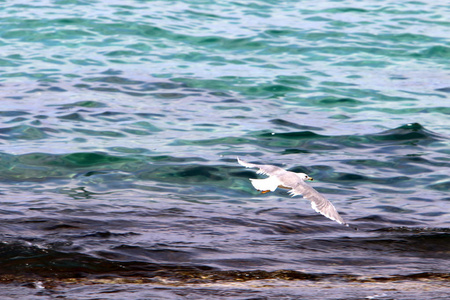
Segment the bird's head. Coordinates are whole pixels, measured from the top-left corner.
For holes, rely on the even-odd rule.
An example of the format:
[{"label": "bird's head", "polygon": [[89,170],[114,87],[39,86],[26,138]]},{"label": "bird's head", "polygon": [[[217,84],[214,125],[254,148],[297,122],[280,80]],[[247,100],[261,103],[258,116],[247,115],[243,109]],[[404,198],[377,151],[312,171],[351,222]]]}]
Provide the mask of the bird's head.
[{"label": "bird's head", "polygon": [[304,181],[310,180],[308,181],[313,181],[313,178],[304,173],[296,173],[298,177]]}]

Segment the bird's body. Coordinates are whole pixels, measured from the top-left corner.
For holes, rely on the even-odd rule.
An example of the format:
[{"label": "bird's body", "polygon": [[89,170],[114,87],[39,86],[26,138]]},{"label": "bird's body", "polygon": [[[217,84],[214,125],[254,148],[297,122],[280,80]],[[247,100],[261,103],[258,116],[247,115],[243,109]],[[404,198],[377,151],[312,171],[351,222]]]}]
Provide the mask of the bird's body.
[{"label": "bird's body", "polygon": [[308,180],[312,180],[312,178],[303,173],[297,173],[285,170],[279,167],[271,165],[261,165],[248,163],[237,158],[239,164],[248,168],[258,168],[257,174],[269,175],[269,177],[262,179],[250,179],[253,186],[264,193],[271,191],[275,191],[278,187],[290,189],[289,192],[292,196],[301,195],[306,199],[310,200],[312,208],[326,217],[339,223],[344,225],[349,226],[339,214],[331,202],[306,183],[303,181]]}]

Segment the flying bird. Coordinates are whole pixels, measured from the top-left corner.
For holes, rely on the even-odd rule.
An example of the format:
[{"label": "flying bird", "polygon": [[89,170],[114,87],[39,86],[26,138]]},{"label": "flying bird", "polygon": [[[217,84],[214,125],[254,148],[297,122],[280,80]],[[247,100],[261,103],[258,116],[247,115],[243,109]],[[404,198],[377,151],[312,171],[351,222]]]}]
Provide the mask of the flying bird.
[{"label": "flying bird", "polygon": [[288,193],[292,196],[301,195],[306,199],[311,201],[311,205],[314,210],[328,218],[346,226],[349,226],[338,213],[333,204],[313,188],[304,181],[308,180],[312,181],[314,179],[303,173],[297,173],[285,170],[279,167],[271,165],[262,165],[249,163],[237,158],[239,164],[247,168],[258,168],[257,174],[269,175],[269,177],[262,179],[249,179],[254,187],[254,188],[264,193],[271,191],[275,191],[277,187],[289,189]]}]

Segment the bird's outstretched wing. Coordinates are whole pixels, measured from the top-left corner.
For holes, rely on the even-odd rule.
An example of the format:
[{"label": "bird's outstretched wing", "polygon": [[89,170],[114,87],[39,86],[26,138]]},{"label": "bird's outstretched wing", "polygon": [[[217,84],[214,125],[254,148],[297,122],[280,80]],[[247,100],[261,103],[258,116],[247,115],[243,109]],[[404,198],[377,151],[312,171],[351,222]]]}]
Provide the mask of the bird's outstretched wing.
[{"label": "bird's outstretched wing", "polygon": [[239,164],[247,168],[258,168],[257,174],[261,174],[271,176],[277,176],[287,171],[279,167],[271,165],[262,165],[245,162],[237,157],[237,160]]},{"label": "bird's outstretched wing", "polygon": [[299,181],[298,185],[291,189],[289,192],[292,196],[301,195],[306,199],[311,201],[311,205],[314,210],[328,218],[346,226],[349,226],[343,219],[339,214],[331,202],[328,200],[313,188],[303,181]]}]

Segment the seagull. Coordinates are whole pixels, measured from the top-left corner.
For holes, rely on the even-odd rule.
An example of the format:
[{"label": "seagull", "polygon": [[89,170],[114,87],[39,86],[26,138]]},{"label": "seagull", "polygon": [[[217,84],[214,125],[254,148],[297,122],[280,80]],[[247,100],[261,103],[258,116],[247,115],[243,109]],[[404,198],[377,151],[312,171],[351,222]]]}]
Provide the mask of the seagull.
[{"label": "seagull", "polygon": [[260,165],[246,162],[236,157],[239,164],[247,168],[258,168],[257,174],[269,175],[269,177],[262,179],[250,179],[250,180],[254,188],[264,193],[271,191],[275,191],[278,187],[282,188],[291,189],[287,192],[292,196],[301,195],[306,199],[311,201],[311,205],[314,210],[328,218],[346,226],[349,226],[338,213],[333,204],[313,188],[304,181],[308,180],[311,181],[314,179],[303,173],[297,173],[285,170],[279,167],[271,165]]}]

